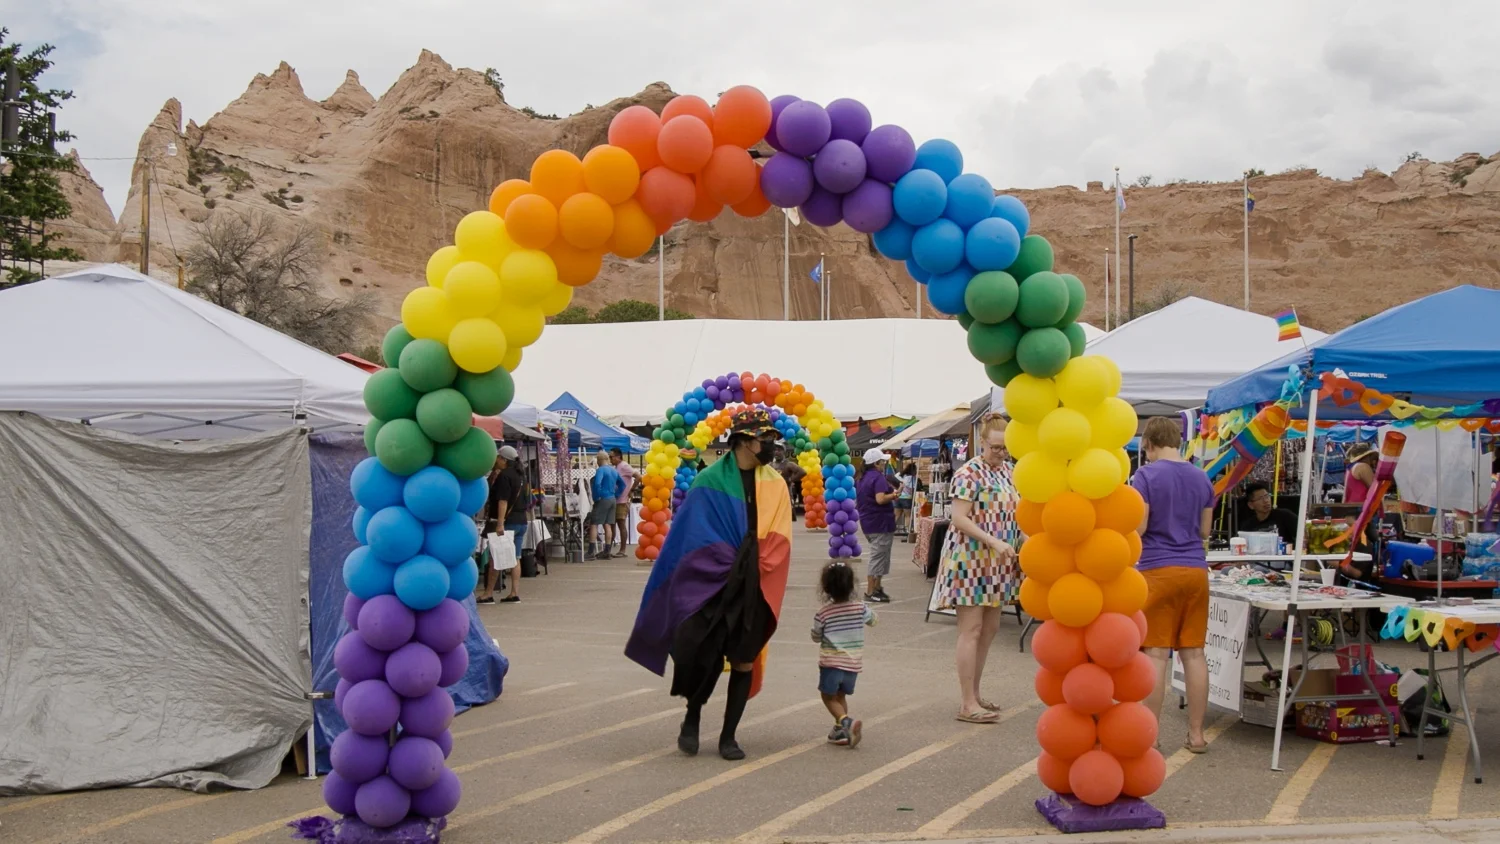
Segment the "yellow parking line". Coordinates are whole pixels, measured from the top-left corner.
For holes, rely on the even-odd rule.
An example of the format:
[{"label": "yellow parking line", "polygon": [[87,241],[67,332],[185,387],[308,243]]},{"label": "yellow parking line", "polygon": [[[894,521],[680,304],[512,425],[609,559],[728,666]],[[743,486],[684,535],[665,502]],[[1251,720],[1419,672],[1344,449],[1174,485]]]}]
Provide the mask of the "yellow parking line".
[{"label": "yellow parking line", "polygon": [[502,721],[498,723],[453,733],[454,740],[461,738],[516,726],[526,723],[576,712],[606,704],[650,693],[655,690],[648,688],[644,688],[605,698],[600,698],[534,715]]},{"label": "yellow parking line", "polygon": [[1460,796],[1466,772],[1469,743],[1466,728],[1459,724],[1454,724],[1448,737],[1443,759],[1430,804],[1429,817],[1436,819],[1455,819],[1459,817]]},{"label": "yellow parking line", "polygon": [[154,805],[85,827],[56,840],[64,840],[71,838],[91,840],[102,833],[139,820],[179,809],[194,807],[229,796],[238,792],[226,792],[213,795],[195,795]]},{"label": "yellow parking line", "polygon": [[0,815],[47,805],[64,800],[73,798],[84,792],[70,792],[66,793],[40,796],[26,800],[22,800],[0,807]]},{"label": "yellow parking line", "polygon": [[525,691],[520,693],[523,696],[528,696],[535,695],[570,687],[577,685],[577,682],[564,682]]},{"label": "yellow parking line", "polygon": [[[1202,754],[1194,754],[1185,748],[1180,748],[1166,758],[1166,777],[1169,778],[1187,764]],[[1207,727],[1204,731],[1206,743],[1211,744],[1238,721],[1233,718],[1224,718]]]},{"label": "yellow parking line", "polygon": [[1267,824],[1291,824],[1296,822],[1300,809],[1320,776],[1326,771],[1337,748],[1337,744],[1318,743],[1309,756],[1289,779],[1276,798],[1264,821]]},{"label": "yellow parking line", "polygon": [[546,743],[481,759],[451,768],[455,773],[461,774],[504,761],[508,761],[550,751],[668,718],[682,713],[684,708],[679,706],[616,724]]},{"label": "yellow parking line", "polygon": [[985,805],[1004,794],[1022,782],[1034,775],[1036,762],[1033,758],[1004,775],[992,783],[943,813],[917,830],[916,836],[920,838],[938,838],[946,836],[956,826]]}]

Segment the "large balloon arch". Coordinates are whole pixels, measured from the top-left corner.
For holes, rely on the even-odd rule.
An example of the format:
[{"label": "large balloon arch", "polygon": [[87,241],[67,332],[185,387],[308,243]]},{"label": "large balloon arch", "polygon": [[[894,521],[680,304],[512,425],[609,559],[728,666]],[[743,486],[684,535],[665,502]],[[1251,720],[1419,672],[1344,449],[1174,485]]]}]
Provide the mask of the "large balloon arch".
[{"label": "large balloon arch", "polygon": [[[324,799],[350,825],[431,824],[457,808],[462,787],[445,761],[452,748],[450,686],[467,670],[465,601],[476,584],[474,514],[483,504],[496,443],[470,420],[502,411],[513,398],[512,373],[546,325],[600,269],[604,254],[637,258],[678,221],[711,221],[727,208],[744,217],[795,206],[815,226],[846,225],[870,235],[881,254],[904,263],[936,309],[959,318],[972,354],[1004,393],[1014,420],[1006,434],[1030,539],[1022,550],[1024,607],[1045,623],[1035,638],[1038,692],[1049,706],[1038,725],[1040,777],[1066,805],[1088,809],[1153,793],[1166,771],[1151,742],[1156,723],[1138,702],[1152,683],[1136,653],[1145,586],[1131,565],[1140,554],[1122,448],[1135,430],[1135,413],[1118,398],[1118,371],[1104,359],[1083,356],[1084,285],[1074,276],[1054,273],[1051,245],[1032,232],[1028,209],[964,168],[958,146],[940,139],[918,145],[899,125],[874,126],[868,109],[851,99],[819,104],[740,85],[723,93],[713,107],[697,96],[677,96],[659,113],[634,105],[615,115],[604,143],[582,157],[556,149],[537,157],[527,180],[511,179],[495,187],[486,209],[468,214],[426,264],[426,285],[409,293],[381,351],[389,368],[371,376],[366,387],[368,459],[351,476],[358,547],[345,562],[347,632],[336,648],[336,705],[351,728],[335,740]],[[684,396],[656,431],[646,472],[647,516],[656,533],[641,553],[653,556],[670,521],[671,490],[692,482],[691,470],[681,466],[682,443],[703,448],[722,432],[725,407],[738,401],[775,408],[806,469],[810,525],[829,524],[832,555],[858,554],[852,519],[852,461],[834,416],[800,385],[740,372],[717,378]],[[749,150],[763,142],[777,151],[761,167]]]}]

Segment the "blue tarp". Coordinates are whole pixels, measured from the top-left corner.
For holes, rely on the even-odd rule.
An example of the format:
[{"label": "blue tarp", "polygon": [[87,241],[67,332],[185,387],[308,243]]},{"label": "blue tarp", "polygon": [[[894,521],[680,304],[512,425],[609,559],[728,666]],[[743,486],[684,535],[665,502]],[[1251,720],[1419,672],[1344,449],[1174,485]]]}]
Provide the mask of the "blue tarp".
[{"label": "blue tarp", "polygon": [[[1388,310],[1316,342],[1306,349],[1284,357],[1216,387],[1208,393],[1206,412],[1216,413],[1277,400],[1291,368],[1303,369],[1312,384],[1324,374],[1342,370],[1344,375],[1371,388],[1425,406],[1468,405],[1500,397],[1500,291],[1465,284]],[[1341,409],[1326,401],[1319,406],[1319,419],[1368,419],[1358,407]],[[1496,415],[1487,408],[1476,416]],[[1305,416],[1305,408],[1298,408],[1297,416]]]},{"label": "blue tarp", "polygon": [[[314,434],[309,443],[313,502],[309,563],[310,624],[314,690],[332,693],[338,683],[332,657],[337,640],[349,629],[343,618],[343,605],[347,592],[342,575],[343,560],[357,545],[351,527],[355,505],[350,491],[349,476],[355,466],[367,456],[361,434]],[[464,600],[471,622],[465,646],[469,654],[469,668],[463,680],[448,689],[459,712],[497,699],[509,666],[479,618],[472,595]],[[314,703],[317,726],[316,745],[319,772],[330,771],[327,753],[333,739],[347,728],[331,698]]]},{"label": "blue tarp", "polygon": [[[648,440],[605,422],[569,392],[565,392],[545,408],[562,416],[576,429],[598,438],[603,449],[618,448],[629,454],[644,454],[651,444]],[[570,436],[570,445],[577,447],[577,436]]]}]

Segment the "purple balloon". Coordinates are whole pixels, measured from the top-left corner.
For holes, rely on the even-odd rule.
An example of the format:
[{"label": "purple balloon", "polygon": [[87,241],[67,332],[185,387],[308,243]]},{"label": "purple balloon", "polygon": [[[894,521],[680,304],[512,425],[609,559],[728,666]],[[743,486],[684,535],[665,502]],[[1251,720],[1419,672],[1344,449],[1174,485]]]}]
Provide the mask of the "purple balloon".
[{"label": "purple balloon", "polygon": [[776,132],[776,123],[781,113],[787,106],[800,100],[800,98],[793,95],[781,95],[770,100],[770,104],[772,112],[772,119],[771,126],[766,135],[765,140],[772,148],[778,151],[785,151],[781,145]]},{"label": "purple balloon", "polygon": [[340,676],[354,683],[369,680],[383,676],[386,659],[386,653],[371,647],[358,631],[349,631],[336,644],[334,655],[334,665]]},{"label": "purple balloon", "polygon": [[869,177],[885,183],[894,183],[911,170],[916,159],[916,145],[908,132],[899,126],[887,124],[872,129],[861,145],[866,158]]},{"label": "purple balloon", "polygon": [[443,653],[462,643],[468,632],[470,624],[468,612],[462,604],[450,598],[445,600],[433,609],[417,613],[416,618],[415,640],[427,646],[436,652]]},{"label": "purple balloon", "polygon": [[442,750],[445,759],[450,755],[453,748],[454,741],[451,731],[445,729],[435,740]]},{"label": "purple balloon", "polygon": [[367,736],[382,736],[395,726],[403,708],[402,701],[385,681],[373,679],[356,683],[346,694],[342,713],[351,730]]},{"label": "purple balloon", "polygon": [[438,682],[439,687],[447,688],[460,681],[467,672],[469,665],[469,656],[466,648],[461,645],[439,655],[442,669]]},{"label": "purple balloon", "polygon": [[868,108],[858,101],[850,98],[841,98],[830,102],[826,109],[831,121],[831,137],[835,139],[847,139],[858,145],[863,142],[871,130],[872,118]]},{"label": "purple balloon", "polygon": [[386,663],[385,679],[394,691],[406,698],[419,698],[436,688],[442,671],[442,664],[436,653],[426,645],[416,642],[412,642],[391,653]]},{"label": "purple balloon", "polygon": [[835,521],[830,521],[827,528],[830,538],[830,545],[832,541],[841,537],[843,533],[843,525]]},{"label": "purple balloon", "polygon": [[391,747],[389,753],[390,776],[396,783],[411,791],[423,790],[436,783],[444,766],[444,755],[440,746],[431,739],[414,736],[403,736]]},{"label": "purple balloon", "polygon": [[853,550],[847,547],[839,547],[836,551],[837,556],[841,558],[848,558],[854,556]]},{"label": "purple balloon", "polygon": [[351,629],[358,629],[358,615],[364,605],[365,601],[352,593],[347,593],[344,601],[343,608],[343,615],[344,619]]},{"label": "purple balloon", "polygon": [[718,376],[714,382],[716,387],[721,391],[729,388],[729,378],[726,376]]},{"label": "purple balloon", "polygon": [[849,226],[862,233],[873,234],[880,231],[890,224],[894,216],[892,200],[892,189],[885,183],[867,178],[862,183],[844,197],[842,209],[843,217]]},{"label": "purple balloon", "polygon": [[786,106],[777,117],[775,123],[776,136],[784,151],[805,158],[815,154],[830,140],[832,125],[828,112],[815,102],[800,100]]},{"label": "purple balloon", "polygon": [[717,402],[720,394],[720,388],[715,384],[711,384],[704,389],[709,399]]},{"label": "purple balloon", "polygon": [[814,176],[819,185],[833,193],[845,194],[857,187],[864,180],[866,169],[864,156],[858,145],[852,141],[835,139],[828,142],[818,153],[813,162]]},{"label": "purple balloon", "polygon": [[[760,176],[762,191],[772,204],[780,208],[791,208],[802,204],[812,193],[814,186],[813,165],[805,160],[785,152],[774,154],[762,169]],[[732,388],[738,384],[738,379],[731,379],[728,385]]]},{"label": "purple balloon", "polygon": [[848,521],[849,519],[848,515],[840,510],[832,512],[829,518],[830,523],[835,523],[842,524]]},{"label": "purple balloon", "polygon": [[330,759],[334,770],[350,783],[359,784],[367,782],[384,773],[390,748],[385,736],[366,736],[347,729],[335,739],[330,750]]},{"label": "purple balloon", "polygon": [[354,815],[356,811],[356,794],[358,786],[342,778],[335,770],[327,774],[324,779],[322,786],[322,793],[326,804],[334,811],[342,815]]},{"label": "purple balloon", "polygon": [[355,797],[356,811],[360,819],[370,826],[379,829],[388,828],[402,821],[410,810],[412,799],[411,794],[388,776],[381,776],[360,786]]},{"label": "purple balloon", "polygon": [[359,623],[356,627],[363,640],[373,648],[383,651],[395,650],[410,640],[416,628],[416,615],[394,595],[377,595],[365,603],[359,612]]},{"label": "purple balloon", "polygon": [[410,809],[415,814],[430,818],[444,817],[452,812],[460,802],[462,794],[462,787],[459,778],[452,770],[444,768],[440,774],[437,782],[429,788],[412,794]]},{"label": "purple balloon", "polygon": [[402,700],[399,705],[400,715],[399,720],[405,733],[430,738],[434,738],[448,728],[454,716],[455,706],[452,699],[444,689],[434,688],[423,696]]},{"label": "purple balloon", "polygon": [[822,227],[831,227],[842,221],[842,197],[820,187],[815,188],[811,196],[801,207],[802,216],[810,223]]},{"label": "purple balloon", "polygon": [[334,702],[336,709],[341,712],[343,709],[344,698],[349,690],[354,684],[350,681],[341,677],[337,682],[334,694]]}]

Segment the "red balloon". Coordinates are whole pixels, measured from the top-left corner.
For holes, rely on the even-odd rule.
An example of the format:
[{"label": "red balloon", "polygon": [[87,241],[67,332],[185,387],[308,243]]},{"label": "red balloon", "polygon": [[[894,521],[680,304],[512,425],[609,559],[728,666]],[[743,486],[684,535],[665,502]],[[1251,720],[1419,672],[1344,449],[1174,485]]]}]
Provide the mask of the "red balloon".
[{"label": "red balloon", "polygon": [[1141,640],[1137,626],[1129,617],[1118,613],[1101,613],[1085,630],[1086,649],[1092,661],[1108,669],[1119,668],[1129,663],[1140,650]]},{"label": "red balloon", "polygon": [[1039,718],[1036,729],[1037,739],[1044,751],[1060,760],[1070,761],[1093,749],[1098,740],[1098,736],[1094,719],[1063,703],[1049,707]]},{"label": "red balloon", "polygon": [[1116,758],[1101,750],[1092,750],[1075,759],[1069,770],[1069,781],[1074,795],[1084,803],[1095,806],[1104,806],[1118,798],[1122,792],[1124,783],[1124,774],[1122,766]]},{"label": "red balloon", "polygon": [[758,183],[759,169],[745,149],[730,145],[723,145],[715,148],[701,174],[701,179],[710,194],[722,204],[733,205],[749,199]]},{"label": "red balloon", "polygon": [[1063,680],[1062,691],[1066,703],[1078,711],[1090,715],[1098,714],[1108,709],[1114,702],[1113,680],[1109,672],[1098,665],[1090,663],[1083,663],[1070,670]]},{"label": "red balloon", "polygon": [[657,150],[663,164],[680,173],[689,174],[697,173],[707,165],[714,150],[711,129],[701,120],[692,116],[680,116],[664,121],[657,139]]},{"label": "red balloon", "polygon": [[1143,611],[1136,611],[1131,617],[1139,629],[1143,643],[1147,634],[1148,628],[1148,624],[1147,619]]},{"label": "red balloon", "polygon": [[692,116],[700,120],[711,129],[714,125],[714,111],[704,99],[695,95],[677,95],[666,104],[661,113],[661,121],[663,125],[675,118],[684,115]]},{"label": "red balloon", "polygon": [[654,167],[643,173],[636,197],[644,210],[660,225],[664,220],[673,222],[686,218],[693,209],[696,201],[696,188],[691,178],[666,167]]},{"label": "red balloon", "polygon": [[1052,671],[1064,675],[1074,667],[1086,661],[1087,653],[1083,629],[1068,627],[1054,620],[1044,622],[1033,635],[1032,648],[1035,659],[1038,663]]},{"label": "red balloon", "polygon": [[1116,699],[1123,702],[1140,702],[1148,697],[1158,680],[1156,664],[1144,653],[1138,653],[1124,666],[1111,671]]},{"label": "red balloon", "polygon": [[1098,728],[1098,740],[1105,750],[1118,757],[1137,757],[1155,745],[1158,733],[1158,725],[1155,717],[1147,707],[1137,702],[1125,702],[1116,704],[1099,717]]},{"label": "red balloon", "polygon": [[1053,672],[1044,667],[1039,667],[1034,678],[1034,688],[1039,699],[1049,706],[1059,705],[1065,702],[1063,687],[1064,675]]},{"label": "red balloon", "polygon": [[1072,794],[1069,776],[1070,762],[1064,761],[1043,752],[1037,757],[1036,766],[1038,776],[1045,787],[1059,794]]},{"label": "red balloon", "polygon": [[626,149],[636,161],[642,173],[661,164],[657,149],[657,142],[662,120],[646,106],[636,105],[622,110],[611,121],[608,131],[608,144]]},{"label": "red balloon", "polygon": [[758,217],[767,211],[772,207],[770,201],[766,198],[759,185],[759,179],[757,174],[756,184],[748,198],[730,207],[739,217],[751,218]]},{"label": "red balloon", "polygon": [[1143,798],[1157,791],[1164,781],[1166,774],[1166,763],[1161,753],[1152,747],[1139,757],[1119,759],[1124,775],[1122,792],[1127,796]]},{"label": "red balloon", "polygon": [[701,173],[695,181],[695,203],[688,215],[688,219],[698,222],[708,222],[713,220],[723,211],[724,205],[709,192]]}]

